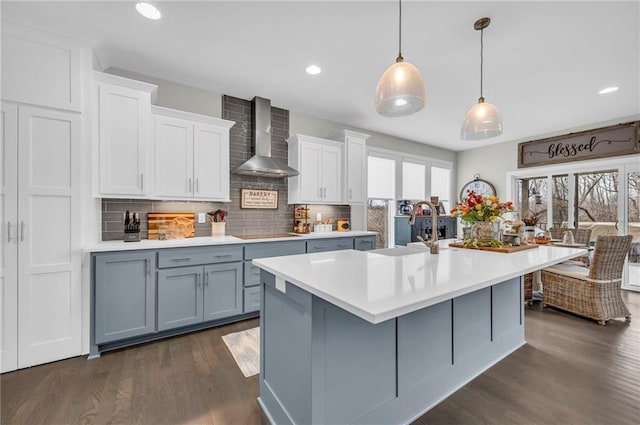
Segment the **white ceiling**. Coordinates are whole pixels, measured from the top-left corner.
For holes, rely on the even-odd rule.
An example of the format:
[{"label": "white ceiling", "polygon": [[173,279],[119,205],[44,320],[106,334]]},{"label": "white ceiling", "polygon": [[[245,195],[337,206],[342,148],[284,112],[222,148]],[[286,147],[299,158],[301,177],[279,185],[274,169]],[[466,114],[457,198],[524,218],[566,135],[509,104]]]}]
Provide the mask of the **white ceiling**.
[{"label": "white ceiling", "polygon": [[[306,114],[457,151],[499,142],[518,141],[640,118],[640,1],[558,2],[535,1],[459,2],[403,1],[403,56],[421,70],[427,87],[427,107],[410,117],[388,118],[377,115],[373,105],[376,82],[397,55],[397,1],[387,1],[208,2],[166,1],[156,2],[164,17],[159,21],[146,20],[135,11],[134,2],[111,1],[37,2],[1,2],[3,19],[92,43],[102,68],[116,67],[247,99],[257,95],[271,99],[273,105]],[[465,113],[479,98],[479,32],[473,29],[473,22],[484,15],[493,19],[485,34],[485,99],[499,107],[503,115],[505,132],[501,137],[478,142],[465,142],[459,138],[460,124]],[[324,70],[318,77],[305,74],[304,68],[313,62]],[[598,96],[598,90],[613,85],[621,87],[618,92]]]}]

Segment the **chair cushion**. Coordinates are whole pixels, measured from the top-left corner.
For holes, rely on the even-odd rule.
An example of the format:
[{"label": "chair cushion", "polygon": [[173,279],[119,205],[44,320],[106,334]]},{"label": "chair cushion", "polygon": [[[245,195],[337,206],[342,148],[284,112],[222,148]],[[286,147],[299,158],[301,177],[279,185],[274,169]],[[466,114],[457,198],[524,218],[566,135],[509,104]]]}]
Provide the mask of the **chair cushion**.
[{"label": "chair cushion", "polygon": [[545,268],[542,270],[549,272],[562,275],[579,279],[587,279],[589,273],[589,269],[583,266],[576,265],[576,264],[561,263],[559,264]]}]

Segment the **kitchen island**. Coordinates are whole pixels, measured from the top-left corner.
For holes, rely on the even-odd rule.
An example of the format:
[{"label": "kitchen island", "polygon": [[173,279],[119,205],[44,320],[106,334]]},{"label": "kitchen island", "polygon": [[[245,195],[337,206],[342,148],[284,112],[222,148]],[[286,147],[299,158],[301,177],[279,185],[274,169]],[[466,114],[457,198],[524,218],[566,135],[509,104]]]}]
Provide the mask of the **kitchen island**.
[{"label": "kitchen island", "polygon": [[252,260],[261,270],[261,366],[259,402],[270,421],[275,424],[396,424],[409,423],[525,343],[522,275],[583,254],[581,249],[540,247],[535,249],[508,254],[462,249],[443,249],[437,256],[418,249],[406,248],[361,252],[351,250]]}]

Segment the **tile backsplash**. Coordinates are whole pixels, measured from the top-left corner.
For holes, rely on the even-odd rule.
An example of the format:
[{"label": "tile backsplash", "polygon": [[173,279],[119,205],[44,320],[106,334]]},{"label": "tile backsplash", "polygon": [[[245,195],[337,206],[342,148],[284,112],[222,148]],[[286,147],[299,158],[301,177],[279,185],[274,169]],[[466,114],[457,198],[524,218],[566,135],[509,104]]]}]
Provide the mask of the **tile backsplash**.
[{"label": "tile backsplash", "polygon": [[[226,228],[226,235],[267,234],[289,232],[293,231],[293,219],[294,205],[287,205],[288,189],[288,180],[284,178],[267,178],[230,174],[230,203],[223,203],[188,201],[163,201],[128,199],[102,199],[102,240],[122,240],[124,235],[123,216],[125,211],[138,211],[141,219],[141,239],[148,238],[147,212],[196,212],[195,236],[211,236],[211,226],[207,218],[206,223],[197,223],[197,213],[220,209],[227,211]],[[223,95],[222,118],[237,122],[230,130],[230,170],[253,156],[253,148],[251,140],[252,123],[251,116],[252,110],[250,101]],[[289,135],[289,110],[272,107],[272,156],[286,163],[288,159],[288,149],[286,141]],[[240,209],[240,190],[243,188],[278,190],[278,210]],[[350,207],[345,205],[310,205],[310,217],[315,219],[317,212],[321,213],[323,219],[333,219],[335,229],[337,218],[350,218]]]}]

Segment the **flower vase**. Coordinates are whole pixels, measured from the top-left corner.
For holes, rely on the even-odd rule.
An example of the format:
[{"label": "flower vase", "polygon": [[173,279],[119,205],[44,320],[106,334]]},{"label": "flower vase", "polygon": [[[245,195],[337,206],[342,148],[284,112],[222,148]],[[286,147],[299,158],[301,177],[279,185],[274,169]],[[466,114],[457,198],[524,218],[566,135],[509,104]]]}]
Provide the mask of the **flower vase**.
[{"label": "flower vase", "polygon": [[528,242],[534,243],[535,241],[535,226],[525,226],[524,229],[524,240]]},{"label": "flower vase", "polygon": [[490,241],[495,239],[494,232],[494,223],[487,221],[478,221],[473,224],[471,230],[471,234],[473,238],[481,241]]},{"label": "flower vase", "polygon": [[213,222],[211,223],[212,231],[212,237],[217,237],[224,236],[225,234],[225,222]]}]

